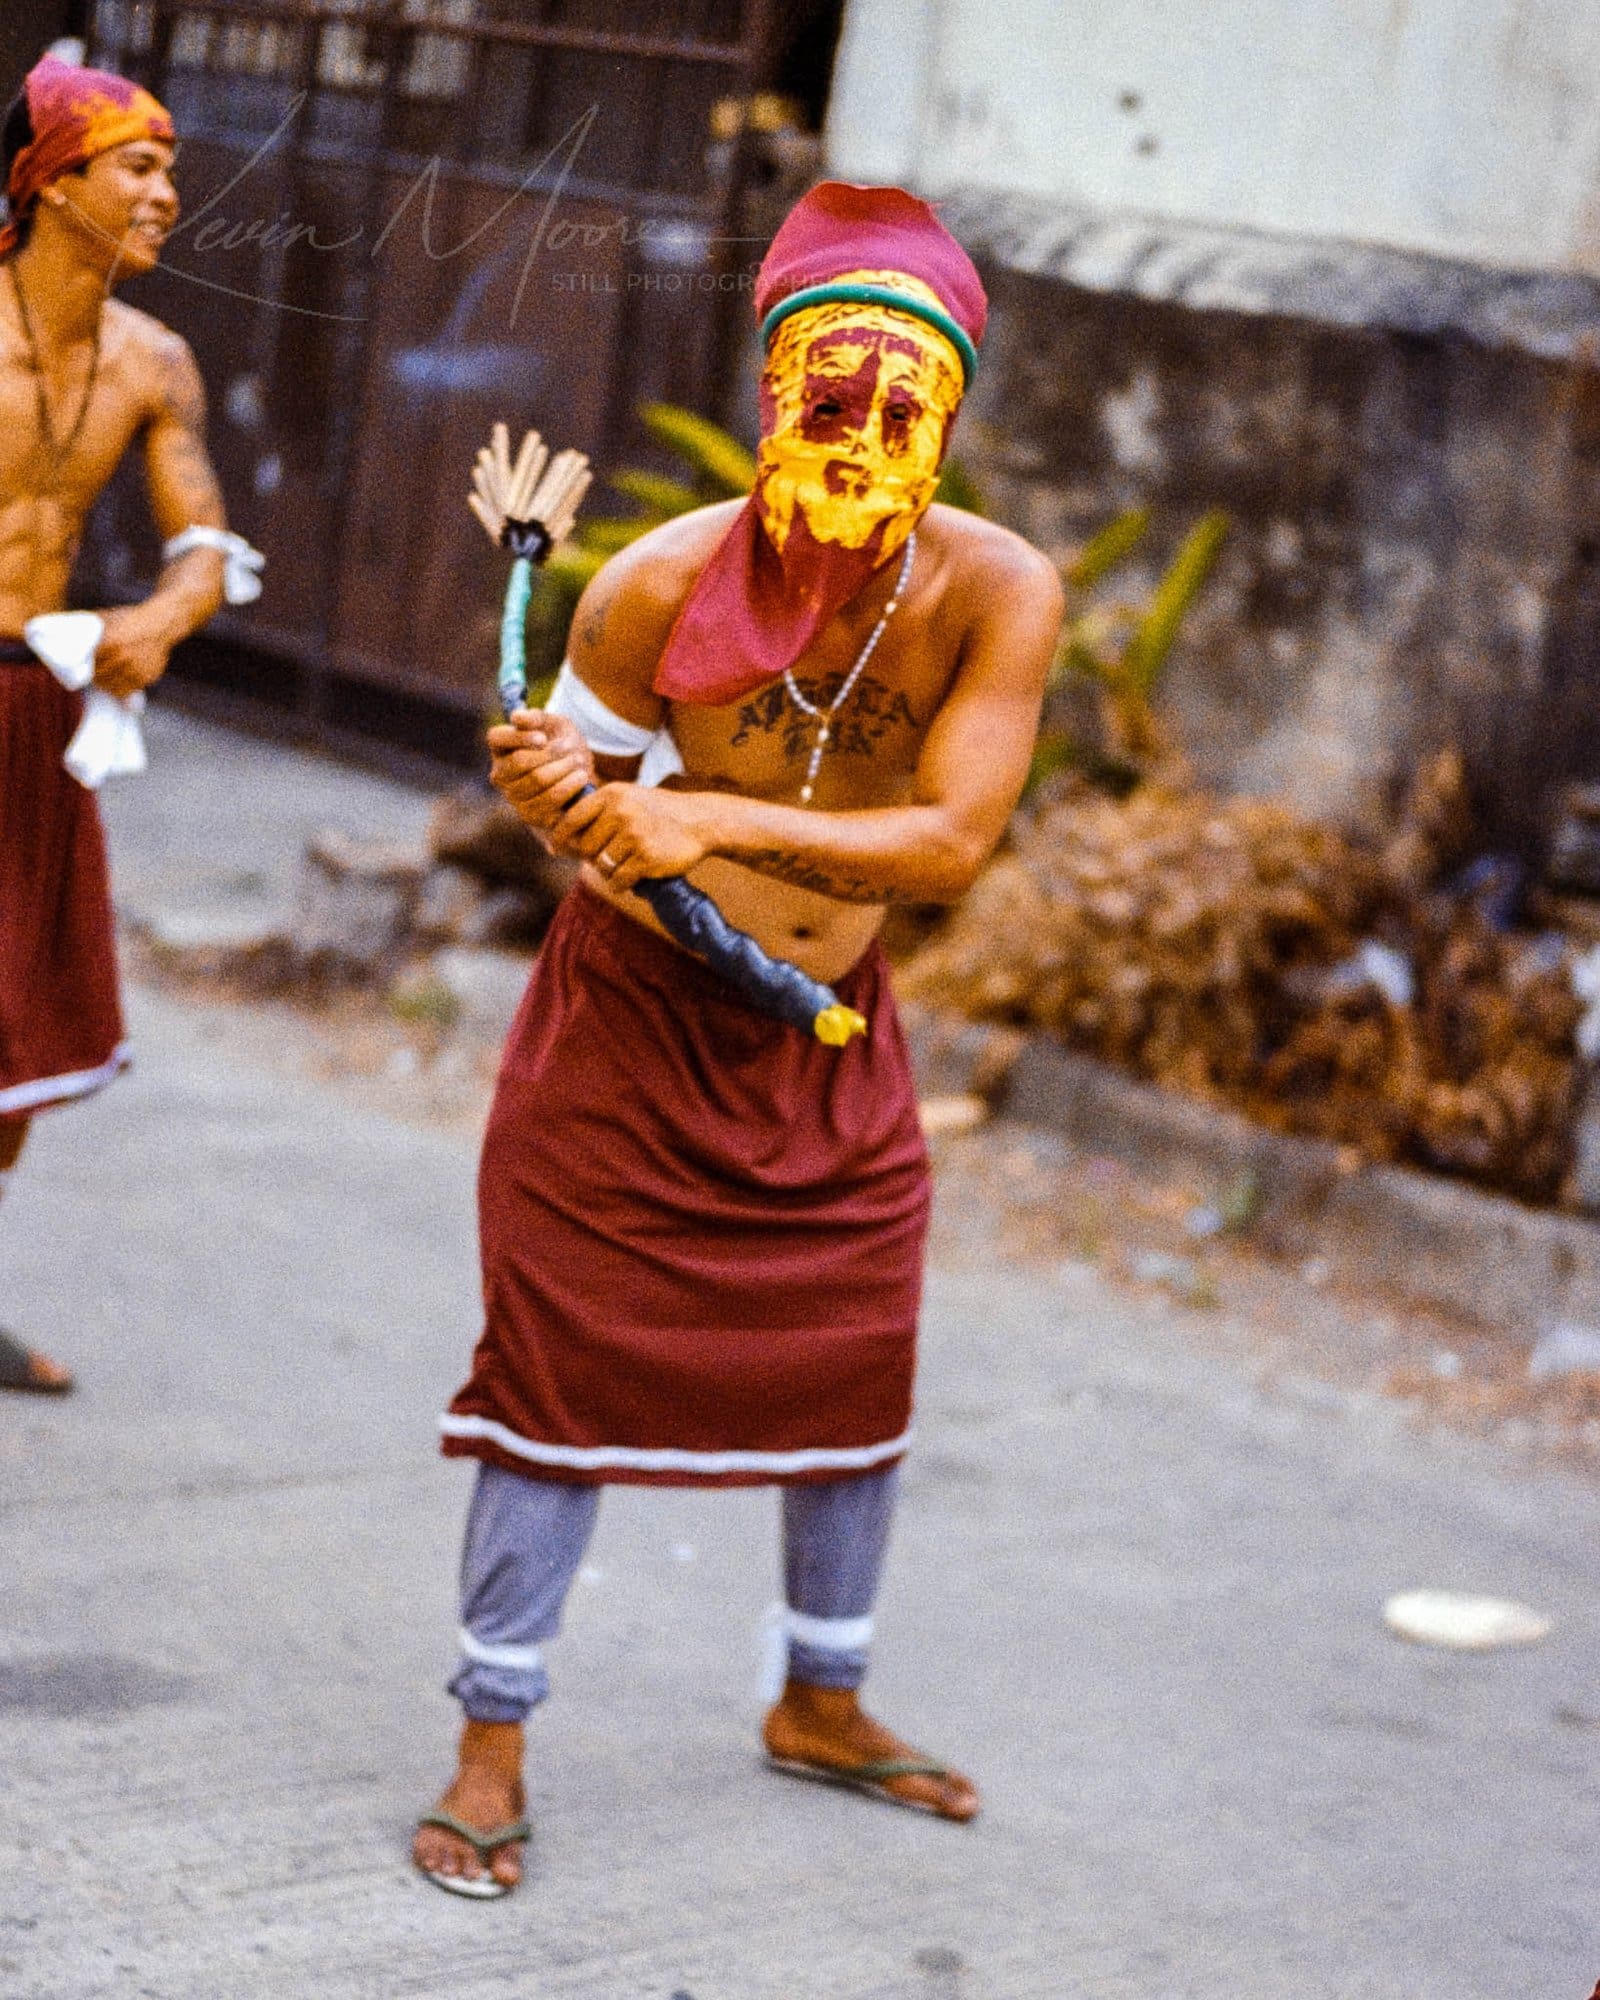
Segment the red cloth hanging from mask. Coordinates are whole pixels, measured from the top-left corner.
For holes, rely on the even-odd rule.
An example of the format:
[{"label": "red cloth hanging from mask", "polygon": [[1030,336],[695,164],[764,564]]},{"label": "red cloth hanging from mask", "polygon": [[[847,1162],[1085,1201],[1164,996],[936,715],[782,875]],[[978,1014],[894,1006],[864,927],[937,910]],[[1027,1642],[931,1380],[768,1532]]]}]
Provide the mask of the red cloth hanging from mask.
[{"label": "red cloth hanging from mask", "polygon": [[[664,648],[652,685],[663,698],[714,706],[739,700],[791,667],[838,611],[866,586],[886,558],[881,535],[856,548],[816,540],[804,518],[793,521],[780,554],[763,524],[760,490],[738,514],[692,588]],[[792,210],[773,240],[757,279],[754,299],[758,320],[795,293],[855,272],[898,273],[929,287],[952,318],[977,342],[986,324],[987,302],[977,269],[928,204],[902,190],[826,182],[811,190]],[[770,434],[772,413],[764,390],[763,436]]]}]

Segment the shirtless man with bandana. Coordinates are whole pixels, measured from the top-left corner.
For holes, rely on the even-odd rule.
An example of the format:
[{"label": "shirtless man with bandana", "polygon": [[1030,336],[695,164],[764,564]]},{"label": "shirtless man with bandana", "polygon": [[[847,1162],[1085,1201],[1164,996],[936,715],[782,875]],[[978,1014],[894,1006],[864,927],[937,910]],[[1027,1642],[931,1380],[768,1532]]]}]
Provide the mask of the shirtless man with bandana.
[{"label": "shirtless man with bandana", "polygon": [[[178,216],[172,121],[156,100],[124,79],[45,57],[30,74],[0,137],[9,219],[0,234],[0,1191],[19,1156],[34,1113],[90,1094],[126,1064],[103,844],[95,796],[61,767],[83,705],[37,659],[23,636],[30,619],[61,610],[87,512],[133,443],[142,441],[151,509],[165,543],[189,529],[224,530],[222,498],[204,448],[204,392],[186,343],[146,314],[112,299],[113,286],[152,269]],[[112,696],[129,697],[157,680],[174,645],[204,622],[222,602],[223,554],[200,546],[170,562],[145,602],[106,610],[93,680]],[[68,1372],[0,1332],[0,1387],[58,1394],[72,1385]]]},{"label": "shirtless man with bandana", "polygon": [[[985,315],[978,274],[926,205],[901,191],[825,184],[804,197],[776,237],[755,288],[766,348],[756,494],[677,518],[613,559],[585,593],[551,704],[490,731],[494,781],[528,823],[587,866],[552,930],[507,1046],[479,1175],[486,1323],[469,1378],[443,1418],[444,1451],[480,1459],[463,1560],[459,1670],[450,1684],[466,1715],[455,1779],[416,1833],[413,1858],[428,1878],[460,1895],[503,1895],[521,1876],[523,1719],[548,1691],[543,1658],[607,1482],[781,1485],[786,1603],[765,1746],[772,1767],[963,1822],[980,1806],[971,1781],[908,1746],[859,1706],[899,1460],[907,1446],[928,1181],[909,1070],[876,937],[890,903],[959,898],[1002,836],[1027,772],[1063,605],[1053,565],[1003,527],[931,502]],[[770,952],[797,962],[868,1019],[867,1033],[836,1051],[752,1013],[708,970],[668,941],[630,887],[642,878],[685,873]]]}]

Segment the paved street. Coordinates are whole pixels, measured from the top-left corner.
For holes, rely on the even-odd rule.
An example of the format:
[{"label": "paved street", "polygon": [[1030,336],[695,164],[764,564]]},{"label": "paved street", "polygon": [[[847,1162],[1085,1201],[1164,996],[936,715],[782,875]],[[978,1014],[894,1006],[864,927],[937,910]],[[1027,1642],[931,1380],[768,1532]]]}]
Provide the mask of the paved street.
[{"label": "paved street", "polygon": [[[476,1906],[443,1897],[407,1870],[408,1824],[447,1768],[454,1547],[469,1474],[434,1455],[434,1420],[475,1336],[471,1142],[385,1117],[236,1052],[222,1011],[136,993],[137,1070],[94,1105],[41,1122],[0,1228],[0,1315],[80,1369],[80,1396],[0,1406],[0,1769],[5,1773],[0,1988],[6,2000],[392,2000],[836,2000],[1585,2000],[1600,1968],[1594,1885],[1600,1842],[1600,1492],[1487,1443],[1414,1431],[1399,1404],[1265,1379],[1080,1265],[1033,1271],[982,1256],[983,1215],[965,1215],[928,1300],[920,1425],[871,1685],[885,1716],[983,1781],[989,1811],[965,1830],[766,1775],[756,1760],[755,1634],[775,1581],[772,1495],[614,1492],[552,1663],[557,1697],[533,1726],[531,1878],[510,1902]],[[1422,1583],[1524,1598],[1557,1621],[1544,1645],[1477,1658],[1405,1647],[1379,1625],[1386,1594]],[[171,765],[114,802],[125,882],[193,837],[166,824],[198,734],[164,720]],[[384,793],[399,830],[418,802]]]}]

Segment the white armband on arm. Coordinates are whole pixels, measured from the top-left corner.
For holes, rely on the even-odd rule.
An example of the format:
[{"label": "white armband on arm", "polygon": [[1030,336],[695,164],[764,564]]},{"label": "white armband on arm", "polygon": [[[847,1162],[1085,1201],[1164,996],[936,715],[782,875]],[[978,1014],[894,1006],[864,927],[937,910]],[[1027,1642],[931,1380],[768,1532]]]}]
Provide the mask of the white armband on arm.
[{"label": "white armband on arm", "polygon": [[209,526],[191,525],[166,542],[162,549],[163,561],[170,563],[196,549],[216,550],[224,557],[224,593],[228,603],[237,605],[255,601],[262,593],[261,575],[266,558],[239,534]]},{"label": "white armband on arm", "polygon": [[637,783],[654,786],[683,770],[683,762],[669,727],[664,723],[655,730],[625,721],[596,696],[578,676],[569,663],[564,662],[544,709],[572,721],[588,747],[598,755],[619,758],[642,758]]}]

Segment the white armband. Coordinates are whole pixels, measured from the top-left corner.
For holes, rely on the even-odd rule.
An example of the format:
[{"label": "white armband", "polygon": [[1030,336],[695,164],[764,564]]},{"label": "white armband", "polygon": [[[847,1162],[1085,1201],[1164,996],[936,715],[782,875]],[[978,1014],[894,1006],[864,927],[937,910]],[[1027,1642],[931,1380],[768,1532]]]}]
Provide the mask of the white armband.
[{"label": "white armband", "polygon": [[654,730],[631,723],[616,714],[587,687],[568,662],[564,662],[545,706],[546,711],[572,720],[588,747],[600,756],[642,759],[637,782],[653,786],[683,770],[683,760],[666,723]]},{"label": "white armband", "polygon": [[230,605],[254,602],[261,594],[265,556],[239,534],[209,526],[191,525],[167,541],[162,548],[163,562],[172,562],[196,549],[214,549],[224,556],[224,594]]},{"label": "white armband", "polygon": [[568,661],[563,663],[544,709],[572,721],[590,749],[601,755],[624,758],[644,755],[656,737],[657,730],[627,722],[596,696],[577,675]]}]

